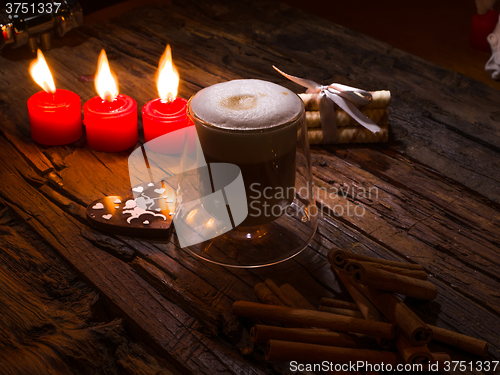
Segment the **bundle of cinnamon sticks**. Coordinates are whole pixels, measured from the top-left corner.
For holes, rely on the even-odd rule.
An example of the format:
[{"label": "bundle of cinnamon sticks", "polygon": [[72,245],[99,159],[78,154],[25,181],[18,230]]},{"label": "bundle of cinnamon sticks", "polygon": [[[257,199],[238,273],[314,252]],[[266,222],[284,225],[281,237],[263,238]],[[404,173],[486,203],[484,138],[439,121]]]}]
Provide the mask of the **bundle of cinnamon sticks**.
[{"label": "bundle of cinnamon sticks", "polygon": [[[396,325],[400,334],[396,337],[396,345],[399,351],[407,361],[431,360],[433,356],[427,348],[427,344],[432,340],[450,345],[480,356],[486,356],[488,349],[488,343],[484,341],[441,328],[426,324],[410,309],[403,302],[396,294],[427,300],[431,300],[437,297],[437,288],[427,280],[427,274],[421,265],[380,259],[341,250],[332,250],[328,255],[329,262],[361,311],[377,311],[383,315],[382,321],[386,320]],[[366,319],[374,318],[364,314]],[[418,357],[413,358],[418,351]]]},{"label": "bundle of cinnamon sticks", "polygon": [[346,363],[350,361],[365,361],[374,365],[382,363],[395,365],[399,363],[423,364],[425,369],[434,369],[451,359],[446,353],[431,353],[426,345],[433,339],[481,356],[487,355],[488,344],[483,341],[441,328],[425,324],[395,293],[429,300],[436,297],[437,291],[434,285],[427,280],[427,274],[421,265],[378,259],[339,250],[330,252],[328,258],[334,270],[351,295],[354,302],[342,301],[330,298],[323,298],[318,309],[288,283],[278,287],[271,279],[256,285],[254,291],[261,303],[238,301],[233,304],[233,314],[258,319],[265,322],[282,323],[284,327],[257,323],[250,331],[251,340],[257,344],[266,344],[265,354],[267,360],[317,362],[325,360],[338,363]]},{"label": "bundle of cinnamon sticks", "polygon": [[[389,114],[388,109],[391,99],[390,91],[385,90],[369,92],[372,94],[372,99],[368,105],[364,106],[358,106],[358,109],[375,123],[381,127],[381,131],[377,133],[373,133],[359,124],[349,116],[346,112],[339,108],[335,109],[336,122],[338,143],[361,143],[384,142],[388,141],[388,124]],[[306,111],[305,115],[308,132],[309,144],[317,144],[324,143],[322,126],[319,109],[318,97],[318,93],[301,93],[299,95],[304,102]]]}]

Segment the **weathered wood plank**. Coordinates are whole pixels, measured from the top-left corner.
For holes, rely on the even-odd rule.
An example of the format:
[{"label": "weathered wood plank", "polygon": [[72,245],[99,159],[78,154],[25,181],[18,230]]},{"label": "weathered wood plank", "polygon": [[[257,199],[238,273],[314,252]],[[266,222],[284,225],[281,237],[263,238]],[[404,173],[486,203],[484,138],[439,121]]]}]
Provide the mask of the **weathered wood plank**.
[{"label": "weathered wood plank", "polygon": [[[84,225],[68,215],[58,207],[48,201],[34,188],[26,184],[19,172],[30,168],[19,158],[14,158],[12,163],[0,165],[0,174],[6,187],[0,195],[13,210],[19,215],[60,254],[74,266],[80,274],[101,292],[110,309],[125,318],[131,330],[139,337],[162,352],[178,367],[195,373],[201,368],[206,373],[226,371],[230,373],[238,368],[246,368],[253,373],[261,372],[250,364],[242,362],[240,358],[234,357],[224,348],[192,330],[198,323],[180,308],[167,300],[135,273],[131,267],[116,258],[93,246],[84,238],[79,235]],[[0,158],[8,158],[18,153],[0,136]]]},{"label": "weathered wood plank", "polygon": [[164,375],[177,373],[166,361],[154,355],[145,345],[131,342],[119,320],[110,321],[100,305],[99,296],[96,291],[80,281],[76,273],[65,265],[49,246],[31,230],[12,215],[12,210],[0,203],[0,249],[0,297],[2,308],[0,331],[0,367],[3,373],[13,374],[42,373],[64,374],[72,373],[77,366],[80,372],[118,374],[122,371],[131,371],[135,373],[149,373],[162,371]]},{"label": "weathered wood plank", "polygon": [[[110,62],[118,77],[121,91],[137,99],[138,108],[156,96],[154,77],[158,60],[168,42],[172,44],[174,60],[181,74],[180,96],[189,97],[200,88],[232,78],[259,78],[278,82],[298,92],[303,90],[273,72],[272,63],[288,72],[324,83],[339,82],[369,89],[389,88],[393,93],[391,116],[392,139],[388,145],[313,148],[315,182],[329,191],[347,191],[347,187],[378,188],[378,196],[369,198],[338,194],[320,200],[326,210],[318,234],[307,250],[286,264],[259,270],[230,270],[204,263],[178,248],[175,242],[157,243],[97,233],[81,218],[86,204],[105,195],[123,195],[131,188],[126,164],[130,151],[110,155],[89,150],[84,141],[67,147],[38,148],[30,139],[25,100],[38,89],[34,84],[18,85],[27,79],[28,61],[13,62],[0,57],[0,89],[1,158],[14,158],[13,165],[0,165],[3,190],[0,194],[16,212],[106,296],[106,304],[116,315],[124,318],[136,338],[148,340],[157,350],[193,373],[272,371],[262,362],[261,351],[245,360],[235,353],[244,349],[244,337],[238,337],[241,327],[227,311],[234,299],[256,300],[251,289],[258,282],[270,277],[278,284],[290,282],[316,305],[325,294],[347,297],[330,270],[324,255],[334,245],[371,255],[421,263],[431,272],[441,295],[433,303],[408,302],[427,321],[490,341],[492,358],[499,358],[499,341],[493,334],[500,329],[498,284],[499,206],[478,194],[498,202],[499,163],[498,92],[371,39],[275,2],[183,1],[157,8],[142,8],[103,25],[88,25],[75,32],[78,43],[52,50],[45,54],[59,86],[78,92],[84,101],[95,95],[93,83],[80,83],[77,76],[94,73],[100,48],[115,52],[119,58]],[[364,217],[327,215],[337,204],[344,209],[351,203],[366,209]],[[226,330],[220,338],[213,334],[217,329]],[[26,203],[34,199],[35,207]]]},{"label": "weathered wood plank", "polygon": [[[352,196],[345,197],[340,194],[325,193],[318,188],[317,199],[338,214],[342,212],[340,219],[363,233],[368,237],[382,243],[396,253],[402,254],[425,267],[446,283],[452,285],[469,298],[486,301],[493,310],[500,312],[500,300],[489,296],[497,296],[500,286],[495,273],[499,266],[497,255],[497,246],[481,236],[481,232],[473,234],[465,223],[451,220],[447,212],[432,205],[433,204],[402,188],[396,189],[392,186],[349,163],[344,163],[333,157],[322,155],[322,160],[327,164],[323,167],[317,166],[314,173],[318,178],[318,184],[324,186],[326,181],[338,178],[346,185],[345,192],[349,193],[347,187],[351,185]],[[358,215],[354,209],[359,202],[364,211]],[[369,189],[373,186],[377,186],[376,195]],[[467,200],[467,195],[465,191],[461,199]],[[462,272],[452,272],[452,267]],[[374,205],[368,200],[374,200]]]}]

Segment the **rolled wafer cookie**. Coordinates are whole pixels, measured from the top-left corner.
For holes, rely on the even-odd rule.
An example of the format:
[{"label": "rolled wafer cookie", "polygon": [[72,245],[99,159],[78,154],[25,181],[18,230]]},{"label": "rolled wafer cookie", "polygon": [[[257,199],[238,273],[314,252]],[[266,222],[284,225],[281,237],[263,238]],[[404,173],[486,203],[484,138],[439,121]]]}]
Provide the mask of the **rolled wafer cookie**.
[{"label": "rolled wafer cookie", "polygon": [[[369,118],[375,123],[380,125],[388,121],[389,114],[388,110],[380,108],[370,109],[362,109],[361,112]],[[338,109],[335,111],[336,119],[336,126],[339,127],[356,126],[360,126],[356,121],[343,110]],[[321,125],[320,111],[306,111],[305,113],[306,123],[308,128],[319,128]]]},{"label": "rolled wafer cookie", "polygon": [[[391,99],[391,95],[390,91],[386,90],[380,90],[378,91],[370,91],[372,98],[369,104],[365,106],[361,106],[353,104],[359,108],[386,108],[390,105]],[[306,110],[311,110],[318,111],[319,109],[318,97],[319,93],[300,93],[299,96],[304,102]]]},{"label": "rolled wafer cookie", "polygon": [[[379,125],[382,129],[377,133],[373,133],[369,130],[361,126],[353,127],[338,127],[338,144],[355,143],[363,143],[386,142],[388,139],[388,125]],[[323,143],[323,130],[319,129],[309,129],[308,132],[309,144],[319,144]]]}]

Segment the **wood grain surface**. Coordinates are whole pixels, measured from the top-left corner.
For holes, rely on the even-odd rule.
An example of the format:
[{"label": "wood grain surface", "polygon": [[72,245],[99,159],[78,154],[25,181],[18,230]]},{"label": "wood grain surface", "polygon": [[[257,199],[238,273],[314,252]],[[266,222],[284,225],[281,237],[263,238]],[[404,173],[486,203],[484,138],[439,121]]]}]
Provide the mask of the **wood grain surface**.
[{"label": "wood grain surface", "polygon": [[[46,147],[36,145],[30,137],[26,100],[39,90],[28,74],[29,60],[0,55],[0,204],[32,236],[15,235],[0,251],[4,258],[18,246],[37,251],[34,264],[57,261],[67,262],[88,285],[75,286],[90,299],[99,294],[108,319],[95,318],[101,324],[111,324],[126,340],[143,343],[153,354],[144,362],[162,368],[155,356],[164,358],[184,373],[262,374],[287,372],[287,363],[265,363],[262,347],[252,348],[248,335],[249,321],[236,318],[229,311],[235,300],[257,301],[252,287],[269,277],[279,285],[289,282],[317,307],[322,296],[349,298],[327,263],[326,254],[333,246],[374,256],[422,264],[439,291],[434,302],[405,300],[425,322],[489,341],[489,360],[500,360],[500,247],[500,93],[492,88],[324,20],[272,1],[205,1],[197,0],[140,8],[107,22],[82,26],[45,54],[58,87],[78,92],[84,102],[95,95],[94,84],[78,81],[79,76],[93,74],[101,48],[114,55],[109,64],[118,77],[120,92],[136,99],[139,108],[157,96],[154,78],[157,65],[167,43],[172,45],[173,58],[181,77],[179,95],[187,98],[203,87],[231,79],[254,78],[274,81],[300,93],[303,89],[279,76],[270,66],[325,84],[337,82],[369,90],[391,89],[393,99],[390,109],[390,141],[379,145],[313,146],[312,151],[313,170],[321,216],[317,235],[306,251],[284,264],[262,269],[248,270],[228,269],[202,262],[179,248],[175,236],[167,242],[104,234],[90,227],[84,218],[87,204],[106,195],[124,196],[130,188],[127,160],[130,151],[110,154],[89,150],[84,138],[70,146]],[[476,360],[477,358],[447,347],[430,344],[433,348],[451,353],[452,359]],[[27,284],[39,285],[33,269],[22,271]],[[44,318],[31,321],[35,329],[43,329]],[[3,231],[16,231],[9,220],[5,221]],[[28,251],[17,256],[25,262],[32,257]],[[116,318],[123,320],[124,331],[113,323]],[[17,266],[8,262],[1,265],[10,271]],[[9,362],[0,353],[0,365]],[[37,340],[32,334],[26,343]]]}]

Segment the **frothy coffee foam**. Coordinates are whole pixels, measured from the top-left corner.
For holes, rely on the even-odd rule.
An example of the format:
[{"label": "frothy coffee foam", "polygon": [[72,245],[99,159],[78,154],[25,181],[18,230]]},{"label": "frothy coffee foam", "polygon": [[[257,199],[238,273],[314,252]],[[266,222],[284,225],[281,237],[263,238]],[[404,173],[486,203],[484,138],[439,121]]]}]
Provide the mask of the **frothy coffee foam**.
[{"label": "frothy coffee foam", "polygon": [[246,80],[235,80],[213,85],[198,92],[191,100],[191,108],[195,116],[202,120],[220,128],[246,130],[270,128],[293,120],[300,112],[302,107],[301,100],[298,96],[288,89],[270,82],[252,79]]}]

